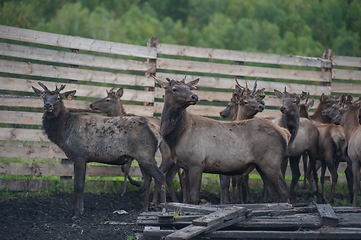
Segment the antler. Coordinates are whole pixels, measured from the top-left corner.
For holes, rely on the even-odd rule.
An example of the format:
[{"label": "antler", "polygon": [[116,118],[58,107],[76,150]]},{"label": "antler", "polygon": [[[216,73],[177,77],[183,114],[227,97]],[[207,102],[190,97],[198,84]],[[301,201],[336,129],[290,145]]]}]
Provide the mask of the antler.
[{"label": "antler", "polygon": [[55,91],[57,93],[58,93],[64,89],[66,85],[61,85],[61,86],[58,90],[57,85]]},{"label": "antler", "polygon": [[181,82],[185,83],[185,80],[187,76],[186,74],[183,79],[182,78]]},{"label": "antler", "polygon": [[235,80],[237,84],[242,90],[243,91],[239,94],[241,98],[242,95],[243,97],[244,91],[245,93],[246,88],[242,87],[239,83],[237,79],[235,79]]},{"label": "antler", "polygon": [[46,92],[50,92],[50,91],[43,83],[39,82],[38,83],[45,91]]},{"label": "antler", "polygon": [[252,89],[251,95],[255,95],[256,94],[257,82],[258,78],[256,78],[253,90]]},{"label": "antler", "polygon": [[305,102],[305,104],[307,104],[309,97],[310,93],[308,92],[307,91],[307,96]]}]

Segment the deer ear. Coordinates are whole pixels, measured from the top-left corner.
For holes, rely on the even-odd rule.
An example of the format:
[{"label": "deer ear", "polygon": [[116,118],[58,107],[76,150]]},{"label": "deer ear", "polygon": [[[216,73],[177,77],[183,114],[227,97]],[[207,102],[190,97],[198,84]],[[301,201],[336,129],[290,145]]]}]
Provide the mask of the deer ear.
[{"label": "deer ear", "polygon": [[325,95],[323,92],[322,95],[320,97],[320,102],[324,101]]},{"label": "deer ear", "polygon": [[284,98],[284,93],[279,91],[276,89],[274,89],[274,92],[277,97],[281,99]]},{"label": "deer ear", "polygon": [[71,100],[74,98],[76,91],[77,90],[71,90],[73,91],[68,91],[60,94],[62,98],[62,99]]},{"label": "deer ear", "polygon": [[45,92],[38,89],[32,86],[32,88],[35,93],[38,97],[43,97],[45,93]]},{"label": "deer ear", "polygon": [[348,93],[346,100],[346,105],[351,105],[353,100],[353,96],[349,94]]},{"label": "deer ear", "polygon": [[124,93],[124,89],[121,87],[116,93],[116,95],[115,93],[116,98],[120,99],[123,95]]},{"label": "deer ear", "polygon": [[153,77],[155,80],[160,86],[162,88],[166,89],[170,87],[170,83],[166,81],[164,81],[155,77],[154,75]]},{"label": "deer ear", "polygon": [[194,80],[189,82],[186,84],[190,89],[191,90],[192,90],[196,89],[195,85],[198,84],[199,80],[199,78],[198,78]]},{"label": "deer ear", "polygon": [[312,107],[314,104],[315,100],[313,99],[311,99],[309,103],[307,105],[308,108]]},{"label": "deer ear", "polygon": [[306,99],[308,94],[306,94],[308,93],[303,91],[300,95],[299,98],[300,96],[300,100],[305,100]]}]

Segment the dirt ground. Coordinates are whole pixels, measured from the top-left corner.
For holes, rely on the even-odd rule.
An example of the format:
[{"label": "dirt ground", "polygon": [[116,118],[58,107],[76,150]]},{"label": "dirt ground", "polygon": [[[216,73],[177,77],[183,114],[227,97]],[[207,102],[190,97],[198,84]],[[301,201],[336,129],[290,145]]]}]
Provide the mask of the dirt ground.
[{"label": "dirt ground", "polygon": [[[81,219],[77,220],[72,220],[73,212],[73,201],[74,197],[73,193],[57,193],[49,196],[29,198],[22,200],[0,201],[0,239],[124,239],[128,240],[135,236],[135,232],[140,231],[142,228],[136,225],[136,219],[142,209],[143,195],[139,192],[128,192],[122,197],[116,194],[85,194],[84,206],[85,210]],[[204,202],[208,202],[212,204],[219,204],[219,199],[218,195],[212,193],[202,192],[200,197]],[[315,198],[308,192],[304,192],[296,197],[291,198],[291,203],[310,202]],[[336,199],[343,200],[348,197],[336,193]],[[257,202],[261,197],[261,193],[259,192],[253,194]],[[120,214],[115,211],[125,210],[128,214]]]}]

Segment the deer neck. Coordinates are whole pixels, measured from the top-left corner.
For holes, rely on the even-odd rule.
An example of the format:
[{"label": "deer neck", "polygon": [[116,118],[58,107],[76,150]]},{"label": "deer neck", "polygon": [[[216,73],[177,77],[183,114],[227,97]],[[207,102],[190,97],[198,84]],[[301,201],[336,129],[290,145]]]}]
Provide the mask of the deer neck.
[{"label": "deer neck", "polygon": [[66,128],[69,127],[69,120],[71,116],[71,114],[63,105],[63,107],[59,113],[59,114],[55,115],[51,113],[47,112],[44,113],[43,118],[43,126],[45,133],[52,142],[56,144],[57,144],[61,149],[63,144],[62,144],[61,140]]},{"label": "deer neck", "polygon": [[254,115],[250,115],[246,113],[248,112],[243,108],[239,106],[238,109],[236,117],[236,119],[234,120],[238,121],[243,120],[250,119],[254,118]]},{"label": "deer neck", "polygon": [[359,118],[359,108],[355,105],[351,105],[349,110],[344,114],[343,119],[343,125],[346,137],[346,139],[347,143],[348,143],[355,131],[360,127]]},{"label": "deer neck", "polygon": [[281,121],[282,127],[286,128],[290,133],[291,135],[290,142],[294,140],[297,134],[299,129],[299,125],[300,119],[299,112],[295,113],[290,113],[282,114]]},{"label": "deer neck", "polygon": [[332,123],[332,119],[329,117],[322,114],[322,111],[325,110],[322,106],[323,105],[319,104],[314,113],[314,114],[309,116],[309,118],[310,120],[322,123]]},{"label": "deer neck", "polygon": [[184,130],[186,128],[189,116],[188,117],[188,112],[184,109],[179,109],[168,106],[165,102],[161,117],[161,121],[160,130],[162,136],[165,141],[171,149],[174,149],[179,139],[179,138]]}]

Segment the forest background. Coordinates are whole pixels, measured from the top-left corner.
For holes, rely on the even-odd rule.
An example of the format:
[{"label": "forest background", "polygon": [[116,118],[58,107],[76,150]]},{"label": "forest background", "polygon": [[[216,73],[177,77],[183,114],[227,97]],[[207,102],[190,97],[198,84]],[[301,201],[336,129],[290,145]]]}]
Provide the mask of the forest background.
[{"label": "forest background", "polygon": [[125,0],[0,0],[0,24],[5,25],[42,31],[102,40],[146,46],[147,41],[153,36],[157,36],[160,42],[174,44],[224,49],[315,57],[319,57],[326,48],[332,49],[334,55],[352,56],[361,57],[361,0],[260,0],[256,1],[248,0],[141,0],[134,1]]}]

